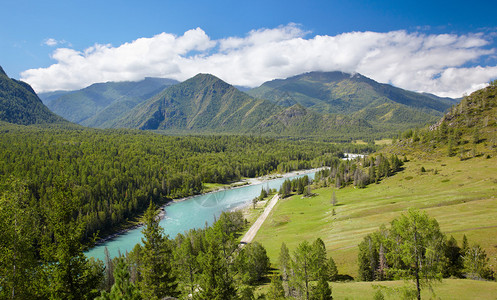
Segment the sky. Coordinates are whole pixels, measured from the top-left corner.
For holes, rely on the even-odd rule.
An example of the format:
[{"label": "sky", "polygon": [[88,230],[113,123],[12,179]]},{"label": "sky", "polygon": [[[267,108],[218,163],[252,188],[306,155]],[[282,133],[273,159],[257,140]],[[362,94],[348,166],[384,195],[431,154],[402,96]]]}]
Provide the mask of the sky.
[{"label": "sky", "polygon": [[230,0],[184,1],[74,0],[2,0],[2,14],[0,30],[0,64],[9,76],[29,83],[38,92],[79,89],[97,82],[116,81],[136,81],[148,77],[160,77],[185,80],[199,73],[210,73],[234,85],[255,87],[269,80],[288,77],[311,71],[339,71],[361,74],[380,82],[415,91],[432,93],[441,96],[458,97],[483,87],[497,77],[497,1],[423,1],[358,1],[322,1],[266,0],[236,1]]}]

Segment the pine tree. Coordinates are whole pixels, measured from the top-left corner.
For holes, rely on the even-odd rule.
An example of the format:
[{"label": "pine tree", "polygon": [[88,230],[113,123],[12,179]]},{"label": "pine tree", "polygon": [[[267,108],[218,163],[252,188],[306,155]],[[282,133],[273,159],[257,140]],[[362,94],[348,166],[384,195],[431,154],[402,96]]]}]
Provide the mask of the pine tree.
[{"label": "pine tree", "polygon": [[465,234],[463,236],[461,251],[463,255],[464,255],[469,248],[468,240]]},{"label": "pine tree", "polygon": [[29,201],[30,195],[26,185],[16,180],[10,180],[2,194],[0,194],[0,287],[0,299],[24,299],[35,298],[36,291],[34,281],[38,281],[36,274],[39,274],[36,252],[34,245],[38,233],[39,235],[37,221],[38,217],[36,213],[35,208],[30,205]]},{"label": "pine tree", "polygon": [[105,275],[104,276],[104,289],[109,292],[111,288],[114,283],[114,275],[113,277],[114,270],[114,266],[113,262],[111,258],[107,247],[105,247],[104,250]]},{"label": "pine tree", "polygon": [[271,277],[271,282],[270,284],[268,293],[266,294],[266,298],[269,300],[281,300],[285,299],[285,293],[281,278],[279,274],[273,274]]},{"label": "pine tree", "polygon": [[294,259],[292,262],[292,268],[294,272],[292,279],[300,294],[304,296],[308,300],[310,299],[310,283],[312,279],[313,263],[313,254],[312,247],[307,241],[303,241],[297,248],[294,253]]},{"label": "pine tree", "polygon": [[337,279],[338,275],[338,270],[335,262],[333,258],[330,256],[327,262],[327,272],[328,278],[326,278],[330,281],[334,281]]},{"label": "pine tree", "polygon": [[410,209],[407,213],[396,219],[391,222],[391,228],[388,238],[393,250],[387,254],[387,260],[395,262],[402,262],[402,264],[396,264],[390,269],[405,279],[414,279],[416,286],[417,300],[421,299],[421,280],[425,285],[429,286],[432,281],[441,279],[442,272],[446,262],[445,256],[443,252],[444,244],[444,236],[440,230],[438,223],[435,219],[429,218],[427,214],[413,209]]},{"label": "pine tree", "polygon": [[98,286],[102,279],[103,271],[104,266],[87,259],[83,252],[83,246],[81,242],[84,232],[85,224],[79,221],[74,217],[79,207],[78,201],[69,188],[67,182],[60,181],[55,183],[50,192],[50,205],[46,212],[48,225],[42,239],[41,253],[50,278],[49,287],[50,298],[55,299],[82,299],[93,298],[98,295]]},{"label": "pine tree", "polygon": [[288,280],[290,273],[291,263],[291,259],[290,255],[289,250],[284,242],[283,242],[280,249],[279,260],[280,270],[284,281]]},{"label": "pine tree", "polygon": [[380,243],[379,253],[378,255],[379,259],[378,266],[376,274],[376,279],[381,281],[386,279],[386,275],[387,269],[388,268],[383,243]]},{"label": "pine tree", "polygon": [[464,272],[467,277],[474,279],[492,279],[492,272],[488,265],[489,259],[485,251],[478,245],[474,245],[468,249],[463,257]]},{"label": "pine tree", "polygon": [[193,295],[195,288],[195,284],[198,274],[198,263],[197,258],[198,252],[197,254],[194,248],[194,240],[193,232],[189,232],[182,239],[174,254],[176,265],[177,273],[185,291],[186,292]]},{"label": "pine tree", "polygon": [[140,270],[142,279],[140,283],[140,287],[143,297],[147,299],[160,299],[166,296],[176,296],[179,294],[177,290],[177,282],[172,270],[171,263],[172,254],[167,238],[163,236],[163,230],[159,225],[159,221],[156,217],[156,207],[152,202],[144,215],[144,227],[142,231],[144,236],[142,239],[143,246],[142,251],[142,264]]},{"label": "pine tree", "polygon": [[327,270],[327,256],[326,249],[324,243],[321,238],[318,238],[313,242],[312,247],[312,261],[310,266],[311,274],[311,279],[316,280],[317,280],[319,273],[323,270]]},{"label": "pine tree", "polygon": [[312,288],[312,293],[310,299],[315,300],[331,300],[333,299],[332,294],[332,292],[328,282],[327,283],[326,277],[327,277],[325,269],[321,269],[318,273],[319,275],[317,281],[317,285]]},{"label": "pine tree", "polygon": [[193,299],[204,299],[223,300],[236,299],[236,290],[234,285],[233,278],[229,273],[227,262],[220,245],[219,240],[211,237],[207,237],[207,243],[208,243],[206,252],[200,254],[198,259],[202,272],[199,279],[199,291],[193,295]]},{"label": "pine tree", "polygon": [[137,300],[141,299],[141,297],[138,289],[130,280],[130,276],[128,264],[127,265],[126,260],[123,256],[119,256],[121,257],[116,258],[115,269],[113,273],[113,277],[115,278],[115,282],[112,286],[110,293],[103,291],[100,297],[96,298],[96,300]]}]

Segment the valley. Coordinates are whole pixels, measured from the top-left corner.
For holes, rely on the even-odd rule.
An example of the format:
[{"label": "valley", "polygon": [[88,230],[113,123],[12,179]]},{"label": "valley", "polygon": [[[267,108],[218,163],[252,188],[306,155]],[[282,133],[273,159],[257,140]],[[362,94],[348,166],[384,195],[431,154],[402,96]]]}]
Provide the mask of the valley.
[{"label": "valley", "polygon": [[[111,271],[122,260],[126,261],[131,283],[146,291],[145,280],[156,278],[145,269],[149,255],[160,255],[159,261],[173,287],[165,294],[186,296],[198,287],[203,287],[199,295],[213,295],[209,281],[218,275],[226,286],[225,297],[234,297],[249,289],[254,297],[270,293],[281,274],[281,287],[288,296],[304,295],[302,279],[290,278],[280,259],[281,246],[284,242],[294,259],[290,268],[297,268],[299,255],[330,257],[337,274],[326,276],[314,269],[310,281],[311,290],[331,284],[334,298],[370,299],[377,285],[388,286],[380,292],[389,299],[395,299],[403,284],[398,281],[363,281],[359,266],[362,241],[411,209],[423,212],[437,221],[445,237],[444,248],[452,236],[460,246],[466,238],[470,247],[479,247],[487,259],[484,282],[461,278],[470,277],[466,267],[434,287],[438,297],[453,298],[464,289],[477,289],[483,299],[497,286],[492,280],[497,272],[497,200],[497,108],[495,83],[459,100],[410,92],[375,82],[361,75],[338,72],[312,72],[285,79],[268,82],[246,93],[210,74],[199,74],[183,82],[154,78],[133,82],[95,84],[79,91],[44,94],[44,102],[67,119],[58,116],[50,111],[27,84],[11,79],[1,70],[0,174],[2,263],[0,269],[4,274],[6,290],[24,288],[21,297],[46,297],[59,288],[47,285],[43,268],[48,268],[50,276],[67,272],[76,277],[86,274],[81,283],[58,291],[63,295],[79,293],[95,297],[111,289],[114,278]],[[315,181],[275,179],[270,182],[203,194],[219,187],[236,184],[239,180],[311,169],[320,168]],[[241,237],[262,210],[268,193],[281,198],[268,215],[251,243],[237,251]],[[145,224],[91,249],[95,240],[139,223]],[[246,221],[240,211],[225,212],[251,202],[256,208],[245,213]],[[166,204],[165,217],[160,223],[156,217],[157,207]],[[77,262],[74,272],[65,270],[73,261]],[[354,154],[350,161],[342,160],[345,152]],[[19,268],[22,275],[8,273]],[[186,201],[173,202],[184,197],[193,197]],[[388,261],[387,266],[393,268],[396,263]],[[468,255],[459,253],[459,260]]]}]

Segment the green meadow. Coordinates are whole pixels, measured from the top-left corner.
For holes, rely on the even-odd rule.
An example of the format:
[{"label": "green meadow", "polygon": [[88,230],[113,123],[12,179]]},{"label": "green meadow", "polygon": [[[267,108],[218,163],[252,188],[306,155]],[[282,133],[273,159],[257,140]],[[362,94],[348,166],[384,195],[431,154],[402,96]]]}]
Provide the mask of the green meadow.
[{"label": "green meadow", "polygon": [[[483,156],[461,161],[458,157],[444,157],[434,155],[415,159],[405,163],[404,170],[376,184],[372,184],[363,189],[358,189],[351,186],[344,188],[323,187],[314,189],[315,197],[305,198],[297,195],[280,200],[256,236],[255,241],[261,242],[266,248],[273,266],[277,267],[281,243],[285,241],[291,252],[303,240],[314,241],[318,236],[325,242],[328,252],[335,260],[339,273],[357,277],[357,265],[358,245],[367,234],[377,230],[383,224],[388,226],[389,222],[411,207],[425,210],[429,215],[437,219],[443,232],[449,237],[453,235],[460,245],[465,233],[470,244],[477,243],[483,247],[490,259],[491,268],[497,271],[497,181],[497,159]],[[360,294],[370,294],[372,283],[360,282],[349,283],[333,283],[334,295],[341,299],[340,294],[351,295],[350,299],[361,299]],[[462,289],[479,290],[477,286],[483,284],[497,292],[497,283],[485,283],[468,280],[451,280],[441,285],[441,290],[445,291],[443,286],[455,284]],[[453,296],[441,299],[456,299],[457,289],[448,287],[446,292]],[[337,206],[331,206],[332,192],[335,191]],[[371,299],[371,295],[364,298]]]}]

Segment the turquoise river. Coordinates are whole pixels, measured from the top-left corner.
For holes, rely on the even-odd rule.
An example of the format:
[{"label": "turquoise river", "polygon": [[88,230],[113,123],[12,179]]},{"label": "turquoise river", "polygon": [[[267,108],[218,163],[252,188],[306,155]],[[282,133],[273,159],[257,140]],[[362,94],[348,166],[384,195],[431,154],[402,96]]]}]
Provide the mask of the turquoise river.
[{"label": "turquoise river", "polygon": [[[261,183],[223,190],[206,194],[195,196],[182,201],[173,202],[165,207],[165,215],[160,224],[169,238],[173,238],[179,233],[183,233],[191,229],[205,227],[206,223],[209,225],[224,211],[229,211],[251,203],[252,198],[259,196],[262,188],[280,189],[279,188],[285,179],[292,179],[307,175],[313,179],[316,171],[302,171],[296,175],[268,180]],[[104,242],[99,244],[86,252],[86,256],[104,260],[104,248],[107,247],[111,257],[115,257],[120,253],[130,252],[137,243],[141,243],[142,234],[141,232],[142,228],[140,227],[128,231]]]}]

